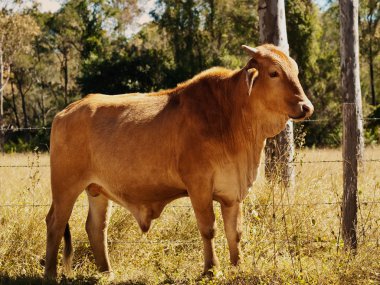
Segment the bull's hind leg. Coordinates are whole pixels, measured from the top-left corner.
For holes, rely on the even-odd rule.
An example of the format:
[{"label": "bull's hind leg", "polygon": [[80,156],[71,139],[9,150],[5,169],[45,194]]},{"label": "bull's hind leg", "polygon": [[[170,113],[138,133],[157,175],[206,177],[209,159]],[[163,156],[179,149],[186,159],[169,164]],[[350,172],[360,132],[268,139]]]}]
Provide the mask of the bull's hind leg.
[{"label": "bull's hind leg", "polygon": [[[74,192],[72,191],[65,191],[66,189],[61,189],[53,185],[53,199],[51,207],[46,218],[47,232],[46,260],[45,265],[45,278],[56,278],[57,274],[57,257],[60,243],[63,236],[64,232],[72,211],[74,204],[79,194],[82,190],[79,188],[73,188],[79,190]],[[70,190],[74,190],[71,187]]]},{"label": "bull's hind leg", "polygon": [[89,209],[86,225],[86,229],[90,242],[94,255],[96,264],[101,272],[112,272],[111,268],[108,255],[107,233],[107,229],[110,216],[111,208],[111,201],[101,194],[97,193],[95,188],[100,186],[89,185],[88,189]]},{"label": "bull's hind leg", "polygon": [[240,258],[240,247],[239,245],[241,237],[241,205],[238,201],[231,206],[221,205],[222,214],[223,218],[226,236],[228,243],[231,263],[234,265],[238,265]]}]

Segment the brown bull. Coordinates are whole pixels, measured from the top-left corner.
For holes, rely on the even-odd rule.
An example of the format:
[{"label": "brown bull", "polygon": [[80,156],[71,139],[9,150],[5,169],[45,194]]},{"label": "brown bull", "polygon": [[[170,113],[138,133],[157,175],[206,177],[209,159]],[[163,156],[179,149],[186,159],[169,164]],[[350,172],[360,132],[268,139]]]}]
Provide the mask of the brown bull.
[{"label": "brown bull", "polygon": [[213,199],[221,204],[225,231],[228,242],[231,262],[235,265],[239,263],[239,244],[241,233],[241,203],[256,178],[261,154],[266,138],[275,136],[282,130],[289,118],[300,120],[312,115],[313,107],[305,95],[298,79],[298,71],[296,62],[272,45],[264,45],[257,48],[244,47],[252,58],[243,69],[233,71],[221,68],[211,68],[173,89],[156,93],[144,94],[138,93],[114,96],[91,95],[70,105],[56,116],[53,123],[51,137],[51,165],[52,205],[46,218],[47,228],[47,246],[45,276],[55,278],[57,273],[57,255],[61,238],[65,235],[64,265],[69,269],[71,265],[72,249],[68,221],[74,204],[79,194],[86,188],[89,201],[89,210],[86,227],[97,265],[102,272],[111,272],[107,244],[107,229],[111,200],[129,209],[144,232],[148,230],[152,220],[158,218],[164,207],[173,200],[185,196],[190,197],[204,245],[204,272],[219,264],[214,249],[215,219],[213,208]]}]

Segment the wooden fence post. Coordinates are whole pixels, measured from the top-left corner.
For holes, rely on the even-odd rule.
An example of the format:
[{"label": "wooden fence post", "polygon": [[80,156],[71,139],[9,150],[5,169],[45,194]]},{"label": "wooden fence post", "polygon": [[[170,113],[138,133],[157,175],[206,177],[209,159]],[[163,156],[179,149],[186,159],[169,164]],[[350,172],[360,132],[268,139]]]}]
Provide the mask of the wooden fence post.
[{"label": "wooden fence post", "polygon": [[358,165],[357,155],[358,141],[358,132],[356,114],[357,112],[355,103],[343,103],[343,189],[342,222],[342,231],[345,247],[355,249],[357,246],[357,238],[356,234],[357,222],[357,187]]},{"label": "wooden fence post", "polygon": [[356,233],[357,223],[357,187],[358,165],[362,160],[364,147],[362,117],[362,106],[360,85],[359,62],[358,11],[358,0],[340,0],[340,29],[341,45],[340,49],[341,57],[342,92],[343,98],[343,177],[342,221],[342,231],[344,243],[346,249],[357,249],[357,237]]},{"label": "wooden fence post", "polygon": [[[290,120],[286,125],[286,129],[274,138],[267,139],[265,150],[265,172],[266,176],[269,180],[280,179],[288,189],[293,189],[295,181],[294,168],[293,160],[294,156],[293,124]],[[260,40],[261,43],[271,43],[280,47],[287,53],[289,49],[287,38],[285,15],[285,5],[284,0],[259,0],[259,5],[258,10],[259,14]]]},{"label": "wooden fence post", "polygon": [[0,151],[4,154],[5,134],[5,133],[3,129],[4,125],[3,119],[4,113],[4,109],[3,105],[4,100],[3,96],[4,84],[3,77],[4,79],[4,71],[3,54],[2,43],[0,40]]}]

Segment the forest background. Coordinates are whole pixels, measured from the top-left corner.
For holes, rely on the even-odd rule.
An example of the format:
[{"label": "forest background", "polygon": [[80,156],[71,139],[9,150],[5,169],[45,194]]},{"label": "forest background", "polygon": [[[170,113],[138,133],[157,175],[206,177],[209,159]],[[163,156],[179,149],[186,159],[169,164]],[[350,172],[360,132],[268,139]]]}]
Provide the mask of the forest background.
[{"label": "forest background", "polygon": [[[222,66],[234,69],[245,65],[247,57],[241,48],[242,43],[252,46],[259,46],[258,5],[257,0],[156,0],[152,6],[148,0],[66,0],[56,12],[42,12],[39,2],[16,0],[4,0],[0,7],[0,52],[3,58],[4,104],[3,127],[5,131],[5,151],[48,150],[49,129],[55,114],[70,103],[90,93],[118,94],[132,92],[147,92],[174,87],[179,83],[212,66]],[[307,146],[324,147],[340,146],[342,133],[340,78],[339,29],[339,2],[332,0],[322,6],[312,0],[286,0],[286,20],[290,54],[299,63],[300,79],[305,91],[313,103],[316,111],[311,120],[296,125],[296,135],[307,134],[302,140]],[[380,99],[378,94],[380,89],[380,2],[373,0],[361,0],[359,14],[361,82],[363,101],[365,136],[367,144],[380,142]],[[136,24],[148,7],[150,18],[142,25]]]}]

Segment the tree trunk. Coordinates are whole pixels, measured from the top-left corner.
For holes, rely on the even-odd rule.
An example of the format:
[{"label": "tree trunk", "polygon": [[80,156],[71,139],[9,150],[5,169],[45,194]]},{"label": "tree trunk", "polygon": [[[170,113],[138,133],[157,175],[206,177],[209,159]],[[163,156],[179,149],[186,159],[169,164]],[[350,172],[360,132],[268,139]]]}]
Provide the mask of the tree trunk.
[{"label": "tree trunk", "polygon": [[22,107],[23,116],[24,120],[23,125],[24,128],[28,128],[29,126],[27,113],[26,104],[26,100],[25,98],[26,96],[23,91],[22,88],[21,84],[19,84],[18,87],[21,99]]},{"label": "tree trunk", "polygon": [[211,36],[212,40],[216,39],[215,38],[214,29],[215,9],[215,5],[214,0],[210,0],[208,1],[210,10],[209,17],[209,29]]},{"label": "tree trunk", "polygon": [[19,79],[18,81],[16,78],[16,84],[19,94],[20,94],[22,111],[23,115],[23,128],[26,130],[23,130],[24,138],[26,143],[30,142],[30,134],[29,130],[27,130],[29,127],[29,123],[27,111],[26,102],[26,93],[24,89],[23,91],[23,85],[22,80]]},{"label": "tree trunk", "polygon": [[[293,123],[289,121],[286,126],[285,130],[275,137],[267,140],[265,151],[266,156],[265,161],[266,168],[265,169],[266,177],[272,181],[281,181],[287,188],[292,189],[294,188],[295,179],[293,162],[294,154],[293,127]],[[284,0],[259,0],[259,9],[260,43],[271,43],[278,46],[288,53],[289,48],[287,39],[285,15],[285,5]]]},{"label": "tree trunk", "polygon": [[24,132],[24,136],[25,142],[29,143],[31,139],[30,133],[29,130],[27,130],[29,127],[29,123],[27,114],[26,103],[26,94],[23,93],[21,85],[19,87],[19,92],[21,97],[22,103],[22,109],[23,113],[24,121],[23,127],[25,128]]},{"label": "tree trunk", "polygon": [[66,107],[68,103],[68,52],[65,48],[64,54],[63,52],[64,60],[64,64],[63,68],[64,76],[64,103]]},{"label": "tree trunk", "polygon": [[13,106],[12,110],[13,109],[16,121],[16,124],[19,129],[21,126],[18,114],[17,106],[16,102],[16,98],[14,90],[14,85],[12,81],[11,83],[12,99]]},{"label": "tree trunk", "polygon": [[372,40],[370,40],[369,53],[369,61],[370,77],[370,81],[371,97],[372,105],[375,106],[377,105],[375,88],[374,77],[373,59],[372,44]]},{"label": "tree trunk", "polygon": [[42,92],[41,97],[41,106],[42,120],[42,124],[45,128],[46,124],[46,117],[45,102],[44,95]]},{"label": "tree trunk", "polygon": [[346,249],[356,249],[357,245],[356,226],[357,228],[357,185],[358,165],[362,159],[364,146],[363,136],[362,115],[362,105],[360,85],[359,60],[359,45],[358,22],[358,0],[340,0],[340,27],[341,47],[340,45],[341,61],[342,91],[343,103],[343,176],[343,185],[342,222],[342,233]]},{"label": "tree trunk", "polygon": [[4,102],[3,93],[3,86],[4,68],[3,55],[3,51],[1,45],[1,41],[0,44],[0,149],[3,154],[4,154],[5,135],[4,128],[3,130],[4,123],[3,119],[4,115],[3,100]]}]

